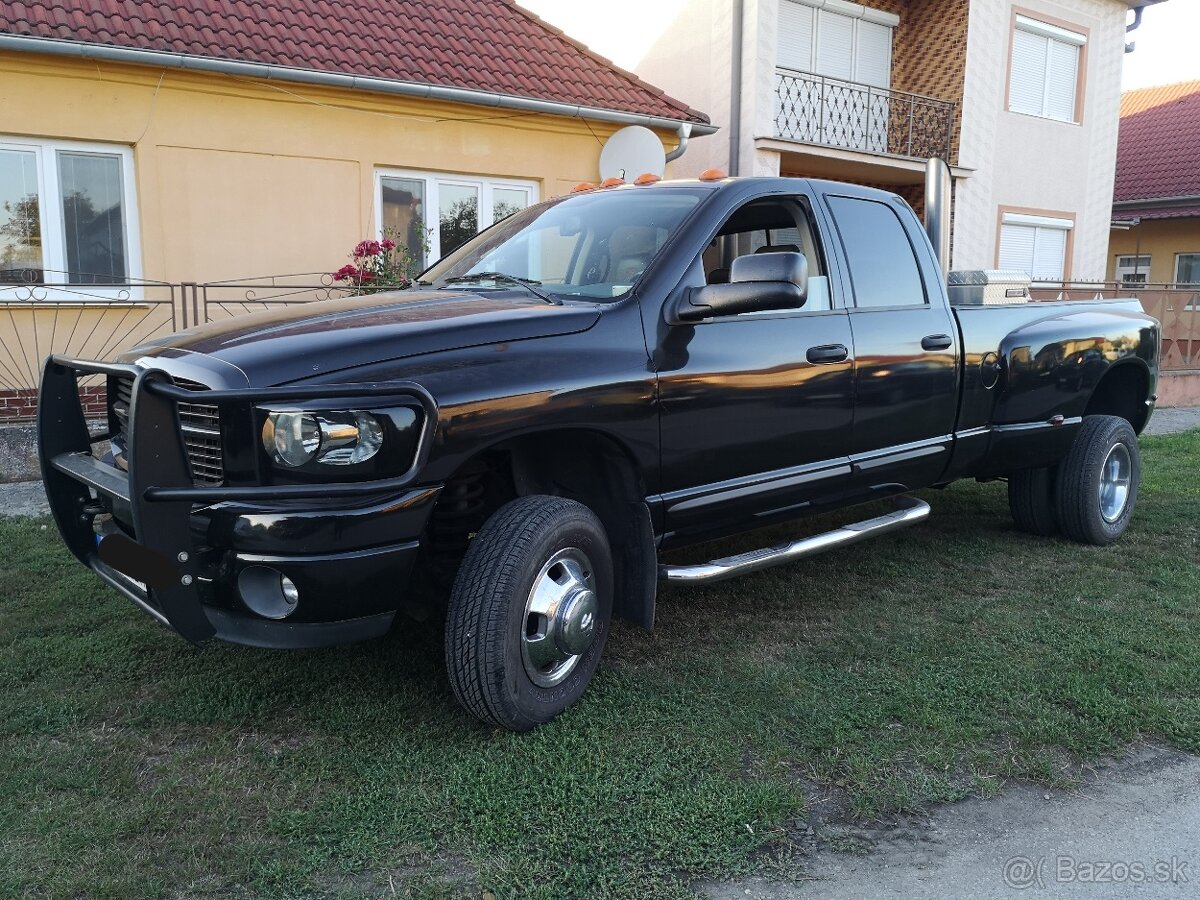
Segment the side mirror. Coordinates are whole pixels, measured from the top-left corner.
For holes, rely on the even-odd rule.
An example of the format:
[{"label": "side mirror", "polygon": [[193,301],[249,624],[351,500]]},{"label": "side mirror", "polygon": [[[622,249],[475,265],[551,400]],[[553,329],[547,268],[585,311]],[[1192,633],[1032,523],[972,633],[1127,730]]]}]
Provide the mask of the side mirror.
[{"label": "side mirror", "polygon": [[713,284],[686,290],[670,315],[672,323],[690,323],[713,317],[727,316],[750,312],[800,308],[807,299],[808,268],[805,256],[797,252],[774,252],[736,257],[730,267],[730,281],[726,284]]}]

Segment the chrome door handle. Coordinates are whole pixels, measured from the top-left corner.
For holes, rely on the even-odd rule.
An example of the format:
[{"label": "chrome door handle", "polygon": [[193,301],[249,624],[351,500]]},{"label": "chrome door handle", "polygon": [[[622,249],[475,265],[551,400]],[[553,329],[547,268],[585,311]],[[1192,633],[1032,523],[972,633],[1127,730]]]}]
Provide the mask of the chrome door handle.
[{"label": "chrome door handle", "polygon": [[935,334],[924,337],[921,342],[921,346],[923,350],[928,351],[945,350],[952,346],[952,338],[946,334]]}]

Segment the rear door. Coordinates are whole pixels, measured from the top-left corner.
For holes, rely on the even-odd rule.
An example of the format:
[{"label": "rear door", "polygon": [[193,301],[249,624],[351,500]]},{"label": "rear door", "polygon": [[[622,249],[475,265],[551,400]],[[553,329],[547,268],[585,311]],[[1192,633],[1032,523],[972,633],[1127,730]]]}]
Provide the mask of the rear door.
[{"label": "rear door", "polygon": [[939,282],[941,275],[915,216],[902,200],[874,194],[859,196],[830,193],[823,195],[847,262],[845,292],[851,300],[849,315],[855,350],[855,417],[847,447],[851,459],[853,488],[872,492],[925,487],[936,482],[949,461],[957,404],[957,330]]}]

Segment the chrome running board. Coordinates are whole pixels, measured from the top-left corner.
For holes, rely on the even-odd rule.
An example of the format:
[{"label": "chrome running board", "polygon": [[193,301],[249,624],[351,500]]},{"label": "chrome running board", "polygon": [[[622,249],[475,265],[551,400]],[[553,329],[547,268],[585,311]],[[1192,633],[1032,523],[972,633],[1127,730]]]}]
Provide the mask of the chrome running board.
[{"label": "chrome running board", "polygon": [[914,497],[902,496],[895,501],[897,509],[893,512],[788,543],[760,549],[695,565],[677,566],[659,565],[659,580],[692,584],[711,583],[797,560],[835,548],[851,544],[897,530],[917,523],[928,517],[931,509],[927,503]]}]

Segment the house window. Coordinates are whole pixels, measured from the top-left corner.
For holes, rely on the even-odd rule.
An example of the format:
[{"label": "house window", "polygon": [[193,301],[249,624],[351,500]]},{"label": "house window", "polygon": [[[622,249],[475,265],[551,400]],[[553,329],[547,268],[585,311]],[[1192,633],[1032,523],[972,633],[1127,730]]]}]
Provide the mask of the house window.
[{"label": "house window", "polygon": [[892,31],[900,19],[893,14],[858,7],[855,16],[827,9],[815,8],[825,5],[819,0],[782,0],[779,7],[777,65],[781,67],[884,88],[890,85]]},{"label": "house window", "polygon": [[1200,253],[1182,253],[1176,255],[1175,280],[1176,285],[1189,285],[1200,284]]},{"label": "house window", "polygon": [[125,283],[139,275],[131,153],[128,147],[60,142],[35,142],[17,138],[0,138],[0,282],[76,285],[109,285]]},{"label": "house window", "polygon": [[1087,41],[1086,35],[1053,25],[1018,15],[1013,36],[1009,96],[1010,111],[1068,122],[1077,122],[1077,106],[1081,78],[1083,50]]},{"label": "house window", "polygon": [[416,271],[421,271],[485,228],[537,201],[537,186],[530,182],[380,169],[376,174],[377,227],[382,235],[391,237],[408,248]]},{"label": "house window", "polygon": [[1116,259],[1115,274],[1117,281],[1125,285],[1142,284],[1148,283],[1151,264],[1151,257],[1147,255],[1118,255]]},{"label": "house window", "polygon": [[1075,227],[1072,219],[1005,212],[1002,218],[999,247],[998,267],[1003,270],[1025,272],[1036,282],[1064,282],[1070,231]]}]

